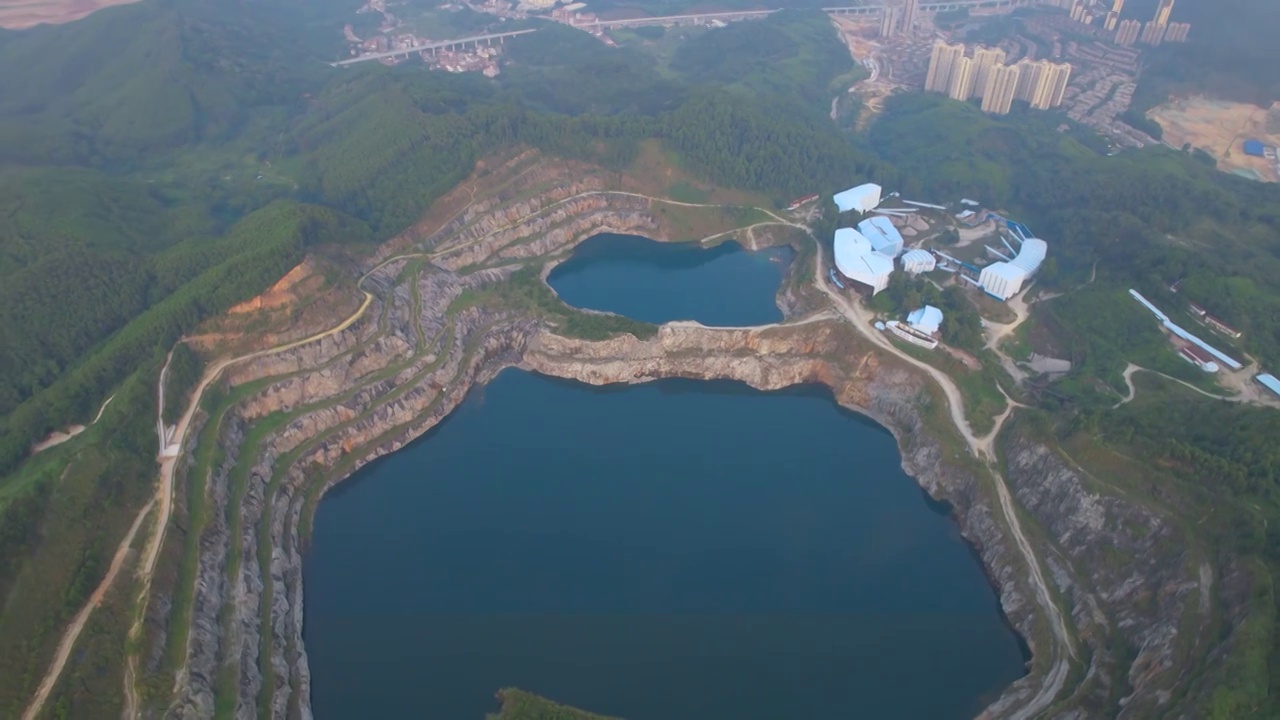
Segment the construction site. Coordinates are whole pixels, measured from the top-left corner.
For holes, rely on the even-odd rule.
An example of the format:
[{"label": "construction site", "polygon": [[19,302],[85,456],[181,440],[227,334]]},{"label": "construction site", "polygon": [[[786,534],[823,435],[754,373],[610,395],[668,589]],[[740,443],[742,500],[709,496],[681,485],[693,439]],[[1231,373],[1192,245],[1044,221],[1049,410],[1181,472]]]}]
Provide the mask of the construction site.
[{"label": "construction site", "polygon": [[[1174,99],[1149,111],[1146,115],[1161,126],[1165,143],[1178,148],[1188,146],[1201,150],[1214,158],[1220,170],[1256,180],[1268,182],[1280,182],[1280,163],[1274,150],[1280,143],[1280,102],[1266,108],[1250,104],[1194,96]],[[1272,149],[1271,154],[1253,155],[1246,152],[1245,145],[1250,139]]]}]

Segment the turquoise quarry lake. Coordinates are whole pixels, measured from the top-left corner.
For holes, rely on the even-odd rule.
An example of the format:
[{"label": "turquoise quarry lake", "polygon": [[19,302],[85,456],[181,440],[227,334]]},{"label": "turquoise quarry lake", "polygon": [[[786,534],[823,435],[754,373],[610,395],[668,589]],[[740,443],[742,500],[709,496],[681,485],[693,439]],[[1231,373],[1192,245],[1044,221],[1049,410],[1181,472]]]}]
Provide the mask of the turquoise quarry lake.
[{"label": "turquoise quarry lake", "polygon": [[901,470],[896,442],[884,429],[835,405],[827,392],[812,388],[764,394],[735,383],[668,380],[641,386],[599,389],[510,370],[470,396],[454,414],[420,441],[365,468],[321,502],[305,570],[307,645],[316,718],[411,717],[482,720],[500,687],[517,686],[579,707],[632,719],[969,718],[1023,672],[1024,650],[999,613],[996,596],[953,522]]},{"label": "turquoise quarry lake", "polygon": [[658,324],[676,320],[696,320],[704,325],[721,327],[760,325],[781,321],[783,317],[774,300],[791,256],[791,249],[784,247],[749,253],[732,241],[708,249],[696,244],[661,243],[637,236],[600,234],[580,244],[570,259],[554,268],[547,280],[565,302],[576,307],[611,312]]}]

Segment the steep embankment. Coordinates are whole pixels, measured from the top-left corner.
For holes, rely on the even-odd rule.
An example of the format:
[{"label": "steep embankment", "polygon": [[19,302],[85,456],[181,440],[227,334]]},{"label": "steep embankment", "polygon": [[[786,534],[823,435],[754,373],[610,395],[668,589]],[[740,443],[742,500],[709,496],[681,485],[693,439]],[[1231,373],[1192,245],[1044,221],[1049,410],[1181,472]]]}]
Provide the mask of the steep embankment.
[{"label": "steep embankment", "polygon": [[[176,469],[174,522],[164,538],[173,565],[154,582],[137,659],[144,686],[174,688],[142,699],[141,712],[186,717],[309,717],[310,678],[302,637],[302,556],[314,508],[325,490],[372,460],[402,447],[446,417],[473,386],[512,366],[595,384],[673,377],[735,379],[764,390],[811,382],[828,385],[839,403],[877,418],[899,438],[905,467],[932,496],[951,503],[961,530],[980,554],[1011,622],[1033,647],[1033,671],[987,710],[991,716],[1014,716],[1029,697],[1043,695],[1050,657],[1062,653],[1031,590],[1025,554],[1011,541],[1005,511],[996,500],[986,466],[971,456],[951,421],[947,397],[917,369],[878,348],[841,318],[823,314],[767,328],[713,329],[686,322],[664,326],[646,340],[617,332],[609,317],[568,312],[534,274],[512,275],[517,268],[558,261],[589,234],[609,230],[667,238],[673,233],[661,204],[639,195],[612,192],[609,176],[581,166],[549,166],[525,155],[491,171],[491,193],[471,199],[461,212],[390,247],[369,263],[360,288],[369,294],[367,308],[345,327],[315,340],[229,364],[193,419]],[[1068,686],[1087,710],[1112,716],[1126,694],[1134,707],[1166,703],[1178,647],[1184,646],[1186,567],[1169,554],[1151,556],[1153,543],[1177,540],[1173,531],[1124,535],[1135,522],[1159,526],[1159,516],[1119,498],[1099,499],[1098,492],[1046,465],[1048,449],[1023,435],[1003,449],[1011,491],[1030,512],[1057,591],[1073,600],[1072,621],[1089,649],[1089,667]],[[1175,597],[1125,614],[1125,604],[1145,594]],[[788,293],[794,309],[821,312],[823,307]],[[1127,549],[1123,557],[1105,552],[1109,546]],[[1126,647],[1142,647],[1132,662]]]}]

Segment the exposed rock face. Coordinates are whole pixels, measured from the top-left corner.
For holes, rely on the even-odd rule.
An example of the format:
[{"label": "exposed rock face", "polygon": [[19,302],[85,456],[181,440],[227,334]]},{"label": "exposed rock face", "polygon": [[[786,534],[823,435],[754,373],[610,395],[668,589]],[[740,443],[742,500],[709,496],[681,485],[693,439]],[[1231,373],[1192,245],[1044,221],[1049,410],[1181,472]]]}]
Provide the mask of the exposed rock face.
[{"label": "exposed rock face", "polygon": [[1049,533],[1058,552],[1046,554],[1058,590],[1071,601],[1073,621],[1092,652],[1088,679],[1077,691],[1077,702],[1101,716],[1144,717],[1160,711],[1172,699],[1168,689],[1179,683],[1196,641],[1197,627],[1184,627],[1184,618],[1197,619],[1192,612],[1207,607],[1213,572],[1207,563],[1191,563],[1185,536],[1171,521],[1147,507],[1110,492],[1022,428],[1012,428],[1002,446],[1007,479],[1020,505]]},{"label": "exposed rock face", "polygon": [[[593,384],[642,382],[667,377],[734,379],[764,391],[808,382],[826,384],[840,404],[872,416],[897,435],[905,468],[934,498],[950,502],[962,532],[980,554],[1011,624],[1026,638],[1035,638],[1039,612],[1027,589],[1025,566],[1005,530],[979,464],[954,448],[929,419],[947,414],[920,372],[871,350],[844,321],[821,317],[790,325],[750,329],[710,329],[691,323],[672,323],[644,342],[627,334],[598,342],[565,338],[517,304],[474,301],[525,260],[563,257],[577,241],[601,230],[658,234],[661,224],[643,197],[604,194],[600,177],[573,172],[558,177],[536,166],[496,196],[468,204],[436,232],[416,234],[405,258],[372,260],[360,288],[372,295],[367,312],[344,330],[287,351],[263,355],[230,368],[226,381],[253,391],[229,408],[218,430],[225,458],[210,474],[205,491],[208,522],[199,540],[198,576],[185,662],[170,715],[183,718],[211,717],[216,697],[234,694],[237,718],[310,716],[310,677],[302,635],[302,553],[312,511],[323,491],[377,457],[396,451],[446,417],[473,387],[511,366]],[[1081,707],[1106,717],[1127,694],[1129,707],[1156,707],[1164,699],[1145,689],[1174,671],[1180,618],[1197,587],[1168,553],[1177,535],[1158,515],[1113,497],[1098,496],[1062,459],[1021,435],[1005,447],[1011,489],[1059,548],[1043,553],[1063,594],[1073,599],[1073,619],[1092,652],[1088,676],[1079,689]],[[990,717],[1010,716],[1042,679],[1028,675],[987,710]],[[1111,649],[1113,636],[1135,647],[1136,661],[1127,666]],[[529,182],[544,190],[521,200]],[[1117,675],[1128,676],[1123,688],[1109,681]],[[168,608],[164,596],[152,608]]]}]

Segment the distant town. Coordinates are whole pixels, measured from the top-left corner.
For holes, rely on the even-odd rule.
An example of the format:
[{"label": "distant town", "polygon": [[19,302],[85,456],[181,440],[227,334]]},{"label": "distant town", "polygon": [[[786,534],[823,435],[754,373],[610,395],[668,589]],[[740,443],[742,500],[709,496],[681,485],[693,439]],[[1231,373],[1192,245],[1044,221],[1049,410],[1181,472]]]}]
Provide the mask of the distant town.
[{"label": "distant town", "polygon": [[[881,98],[899,90],[933,90],[959,100],[977,100],[984,111],[995,114],[1009,113],[1017,101],[1040,110],[1063,108],[1067,118],[1097,130],[1118,150],[1161,142],[1122,120],[1136,89],[1141,47],[1187,41],[1192,26],[1175,20],[1175,0],[1161,0],[1150,20],[1123,17],[1125,0],[956,0],[946,3],[917,0],[887,0],[883,3],[825,8],[853,53],[872,75],[856,87],[867,111],[874,112]],[[483,32],[444,38],[412,26],[388,10],[387,0],[368,0],[357,13],[378,13],[382,19],[375,32],[358,35],[350,23],[344,30],[351,56],[334,64],[376,61],[390,66],[418,56],[433,69],[450,72],[478,72],[492,78],[501,72],[502,47],[509,37],[535,30],[509,30],[530,20],[553,21],[582,29],[609,45],[616,45],[615,30],[648,26],[688,26],[719,27],[727,23],[766,17],[777,10],[693,13],[660,17],[597,15],[587,2],[557,0],[466,0],[441,4],[436,11],[447,13],[468,9],[494,19]],[[1015,11],[1031,8],[1045,11],[1020,14],[1020,22],[989,46],[954,42],[974,28]],[[1269,146],[1252,150],[1275,157],[1275,149]]]}]

